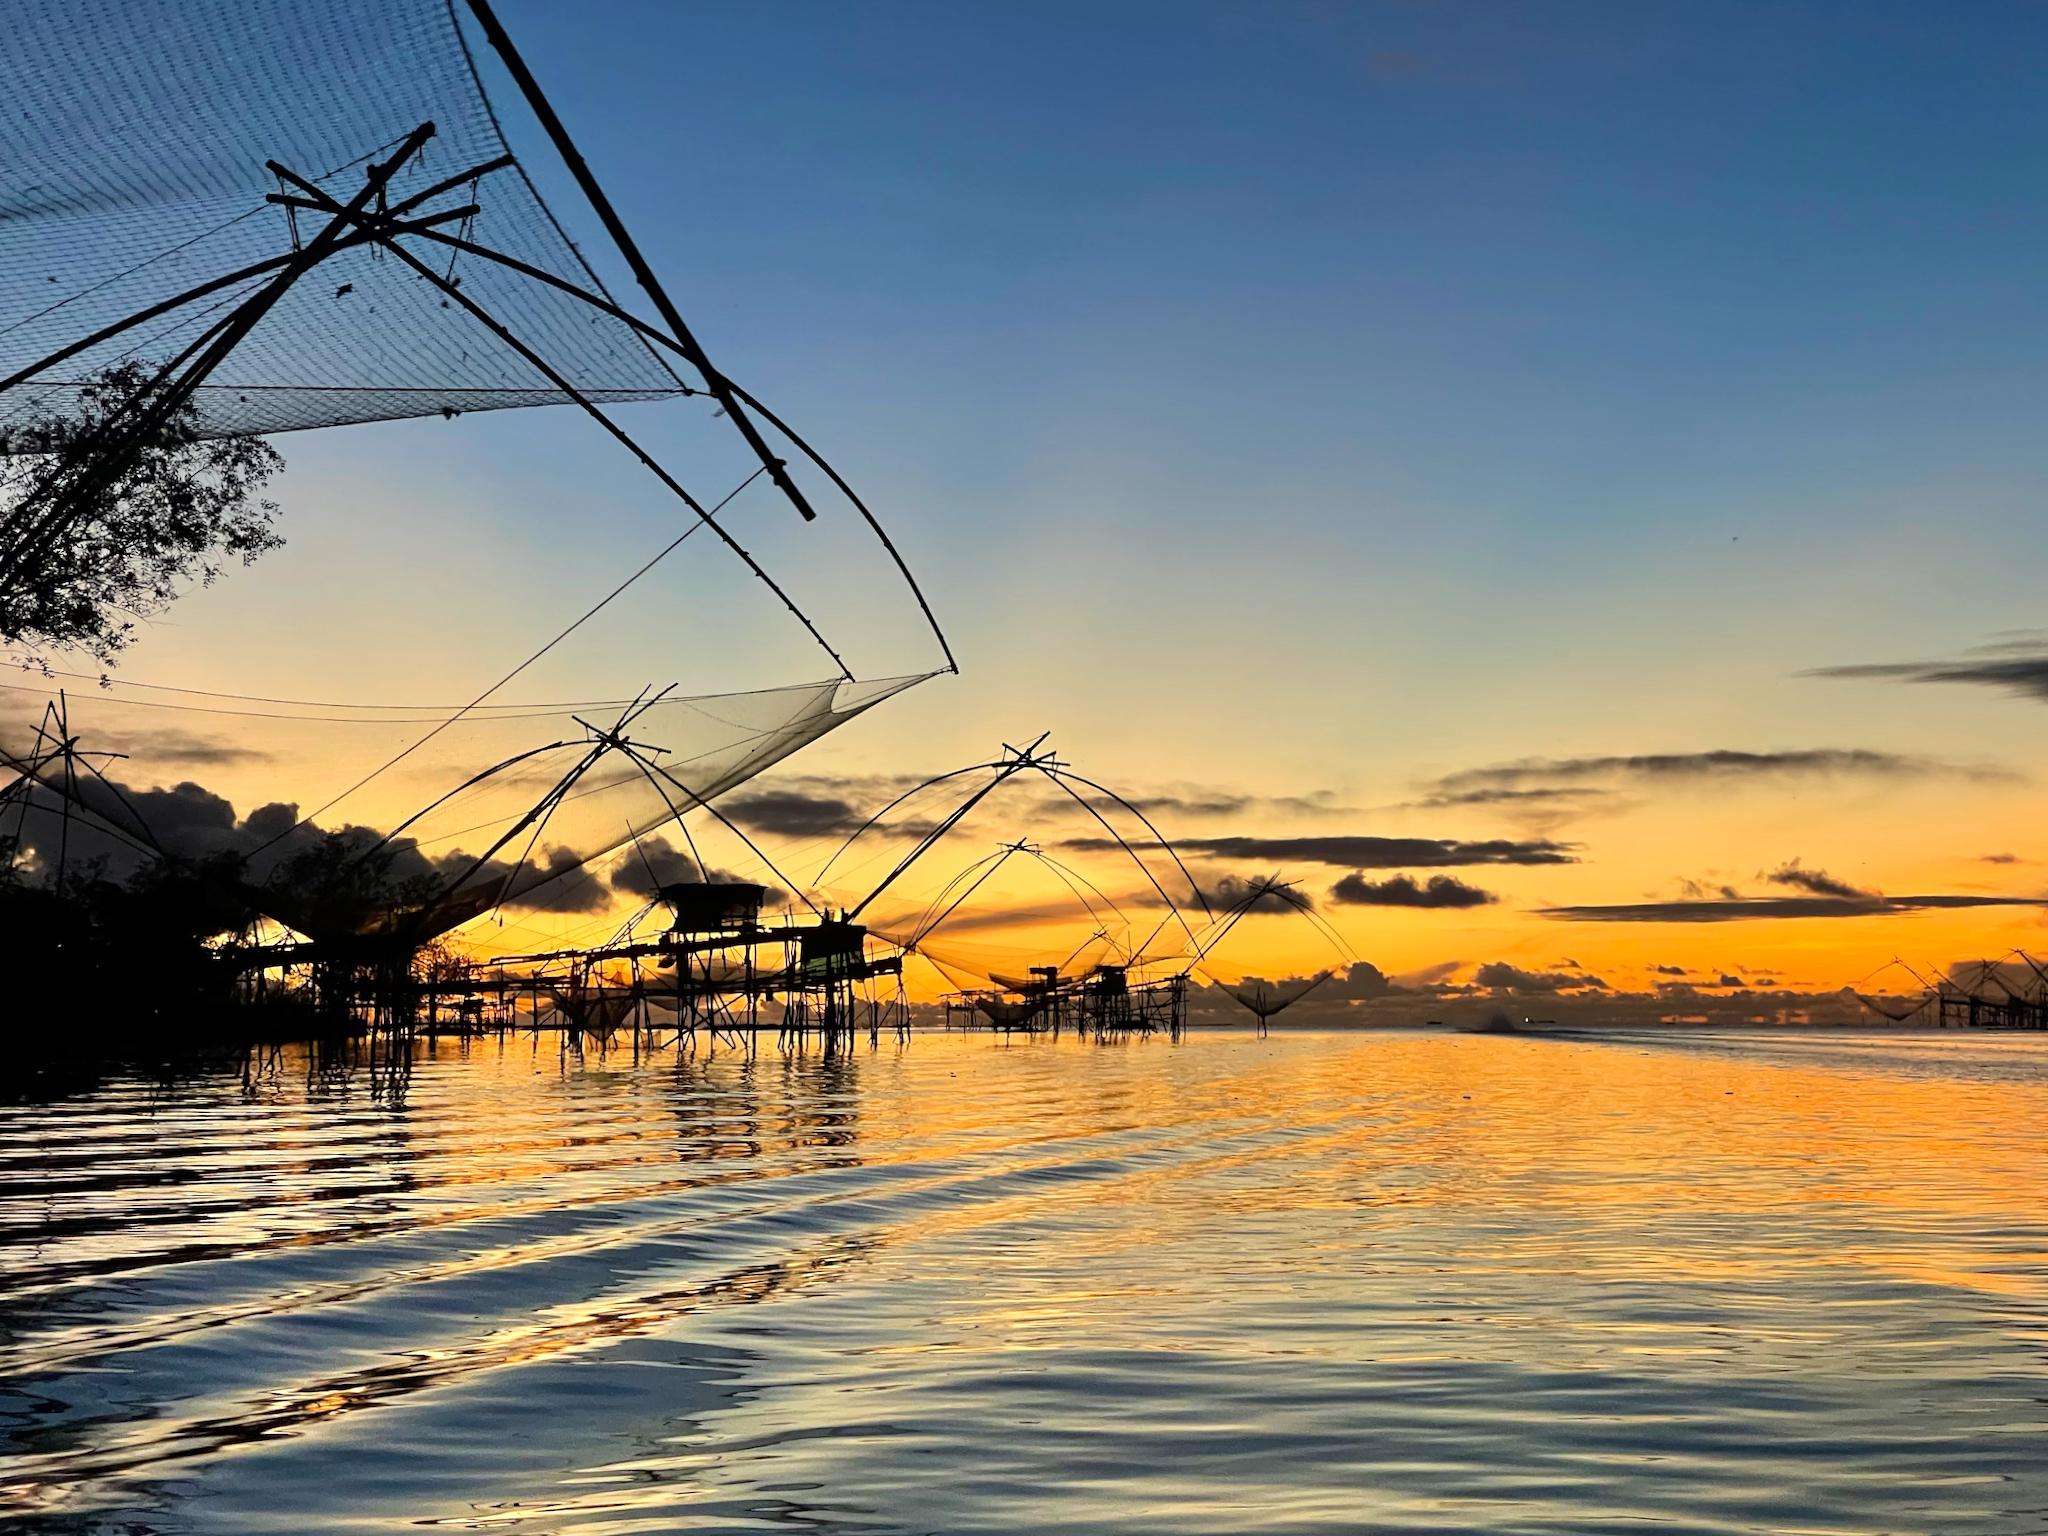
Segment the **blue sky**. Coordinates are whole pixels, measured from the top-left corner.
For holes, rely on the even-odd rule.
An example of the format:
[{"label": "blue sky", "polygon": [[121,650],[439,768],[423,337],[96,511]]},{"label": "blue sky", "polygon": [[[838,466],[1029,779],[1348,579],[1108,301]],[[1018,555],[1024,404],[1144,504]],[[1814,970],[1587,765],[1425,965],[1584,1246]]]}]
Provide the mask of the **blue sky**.
[{"label": "blue sky", "polygon": [[[2039,709],[1987,693],[1797,678],[1811,666],[1947,655],[2033,620],[2044,482],[2043,76],[2048,14],[2040,5],[975,4],[559,5],[500,0],[501,13],[715,359],[825,447],[883,514],[930,588],[968,674],[903,700],[819,751],[844,767],[940,765],[1040,728],[1120,782],[1181,778],[1390,804],[1436,774],[1523,756],[1858,745],[2020,765],[2048,741]],[[444,644],[453,692],[542,624],[527,604],[592,596],[675,531],[675,509],[573,414],[530,412],[287,438],[287,551],[192,603],[131,670],[251,674],[250,636],[284,616],[349,637],[333,674],[401,675],[451,607],[469,611],[476,656]],[[704,640],[694,620],[773,621],[708,560],[644,594],[645,669],[699,688],[817,674],[801,643]],[[928,658],[878,562],[771,509],[745,514],[782,569],[821,594],[861,671],[906,671]],[[1899,838],[1899,864],[1926,871],[1956,830],[1901,834],[1899,801],[1845,790],[1837,863]],[[1816,856],[1811,798],[1743,811],[1740,866]],[[1610,855],[1620,889],[1561,894],[1629,900],[1688,855],[1682,808]],[[698,467],[671,407],[639,406],[630,420]],[[317,694],[302,651],[273,665],[280,691]],[[500,110],[538,168],[539,140],[501,84]],[[569,187],[543,180],[574,229],[600,243]],[[618,684],[616,652],[589,653],[589,682]],[[735,460],[710,457],[697,484],[717,495]]]},{"label": "blue sky", "polygon": [[[1163,666],[1185,647],[1226,711],[1283,664],[1314,688],[1392,665],[1432,692],[1554,646],[1567,668],[1615,643],[1654,648],[1672,623],[1771,633],[1803,665],[1858,658],[1883,634],[1925,645],[1968,641],[1982,561],[2023,580],[2043,465],[2034,419],[2042,381],[2038,74],[2048,33],[2038,6],[1275,6],[619,5],[598,28],[583,10],[505,0],[504,15],[721,365],[781,406],[868,488],[928,577],[973,671],[1013,689],[1051,673],[1050,705],[1103,649]],[[537,434],[568,482],[610,451],[577,421],[464,423],[479,469]],[[516,474],[497,506],[544,548],[560,513],[525,501]],[[603,482],[658,519],[668,512],[627,475]],[[884,661],[915,662],[914,633],[892,634]]]}]

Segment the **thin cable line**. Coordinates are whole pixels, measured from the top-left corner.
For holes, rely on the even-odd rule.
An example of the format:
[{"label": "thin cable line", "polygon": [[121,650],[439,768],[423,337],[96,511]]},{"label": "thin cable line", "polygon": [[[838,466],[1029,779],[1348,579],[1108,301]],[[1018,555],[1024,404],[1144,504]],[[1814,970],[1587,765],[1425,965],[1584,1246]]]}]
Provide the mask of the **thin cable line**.
[{"label": "thin cable line", "polygon": [[553,649],[637,581],[702,527],[710,526],[712,518],[766,471],[765,465],[758,468],[706,513],[578,618],[463,707],[370,772],[255,850],[259,854],[285,837],[307,825],[401,761],[455,723]]},{"label": "thin cable line", "polygon": [[[0,657],[0,664],[13,664],[52,676],[95,682],[105,687],[133,688],[250,703],[265,703],[307,708],[365,710],[422,710],[440,712],[462,707],[454,703],[321,701],[256,695],[146,682],[99,673],[86,673],[46,667],[40,658],[18,654]],[[657,707],[679,704],[697,705],[700,701],[750,697],[831,686],[842,679],[823,680],[703,695],[673,695],[658,702]],[[554,710],[620,707],[635,701],[629,697],[574,701],[520,701],[482,707],[493,710]],[[118,703],[141,703],[133,700],[111,700]]]}]

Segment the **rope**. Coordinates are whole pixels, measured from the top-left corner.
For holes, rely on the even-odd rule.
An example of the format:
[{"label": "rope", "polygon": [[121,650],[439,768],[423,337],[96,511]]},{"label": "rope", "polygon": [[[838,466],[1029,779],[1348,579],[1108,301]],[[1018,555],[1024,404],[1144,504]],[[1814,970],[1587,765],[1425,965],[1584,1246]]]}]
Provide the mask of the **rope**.
[{"label": "rope", "polygon": [[[470,713],[501,688],[536,663],[640,579],[708,522],[702,519],[685,530],[573,622],[459,710],[335,796],[254,851],[258,854],[304,827],[390,769]],[[764,467],[756,469],[713,508],[713,515],[727,505],[766,471]]]}]

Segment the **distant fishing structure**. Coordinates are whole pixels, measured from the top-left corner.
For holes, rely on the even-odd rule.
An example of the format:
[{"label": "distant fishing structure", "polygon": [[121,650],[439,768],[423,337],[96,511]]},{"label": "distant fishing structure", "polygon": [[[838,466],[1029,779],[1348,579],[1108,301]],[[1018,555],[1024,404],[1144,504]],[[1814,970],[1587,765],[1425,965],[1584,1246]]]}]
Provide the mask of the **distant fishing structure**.
[{"label": "distant fishing structure", "polygon": [[1277,907],[1294,914],[1314,928],[1347,967],[1359,959],[1343,936],[1316,911],[1310,898],[1294,883],[1274,875],[1248,882],[1245,893],[1194,960],[1192,967],[1254,1016],[1258,1037],[1267,1037],[1272,1020],[1331,981],[1337,972],[1328,966],[1308,976],[1275,981],[1249,975],[1232,982],[1217,972],[1208,959],[1241,919],[1256,909]]},{"label": "distant fishing structure", "polygon": [[[1141,877],[1166,914],[1146,940],[1134,942],[1129,918],[1115,900],[1075,869],[1025,838],[1006,842],[957,871],[916,914],[876,929],[906,956],[919,956],[956,989],[941,998],[947,1025],[1026,1034],[1071,1032],[1085,1037],[1108,1040],[1163,1032],[1177,1040],[1186,1029],[1187,968],[1161,969],[1150,949],[1174,925],[1193,942],[1196,932],[1182,900],[1211,918],[1207,896],[1167,839],[1136,804],[1101,783],[1078,773],[1047,746],[1044,733],[1023,747],[1006,744],[997,757],[930,777],[901,793],[856,828],[819,868],[820,884],[867,839],[887,834],[894,818],[919,801],[931,818],[878,885],[852,905],[849,915],[857,918],[994,793],[1021,777],[1050,786],[1086,813]],[[1054,955],[993,957],[953,943],[941,932],[1002,867],[1019,858],[1049,871],[1079,904],[1090,925],[1078,942]],[[1139,843],[1171,866],[1179,898],[1140,852]],[[957,798],[933,808],[929,798],[940,789]]]},{"label": "distant fishing structure", "polygon": [[1908,974],[1919,988],[1918,992],[1870,993],[1860,989],[1872,978],[1846,990],[1863,1008],[1893,1024],[1921,1020],[1945,1029],[1956,1028],[2016,1031],[2048,1031],[2048,969],[2023,949],[2014,948],[2002,960],[1981,960],[1953,966],[1947,974],[1930,979],[1901,959],[1894,959],[1872,976],[1896,969]]}]

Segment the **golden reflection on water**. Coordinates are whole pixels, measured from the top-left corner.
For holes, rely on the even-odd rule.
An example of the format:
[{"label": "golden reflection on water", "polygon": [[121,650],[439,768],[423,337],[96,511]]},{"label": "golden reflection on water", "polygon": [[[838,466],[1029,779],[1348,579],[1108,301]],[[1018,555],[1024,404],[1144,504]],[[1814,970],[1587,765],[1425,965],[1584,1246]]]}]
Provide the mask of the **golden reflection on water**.
[{"label": "golden reflection on water", "polygon": [[445,1043],[400,1063],[286,1049],[254,1068],[161,1084],[124,1076],[50,1102],[0,1106],[0,1435],[0,1506],[38,1529],[343,1532],[444,1525],[552,1530],[1558,1530],[2040,1531],[2048,1497],[2048,1041],[1976,1036],[1281,1036],[1115,1046],[938,1036],[838,1057],[566,1057],[551,1039]]}]

